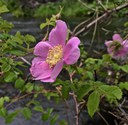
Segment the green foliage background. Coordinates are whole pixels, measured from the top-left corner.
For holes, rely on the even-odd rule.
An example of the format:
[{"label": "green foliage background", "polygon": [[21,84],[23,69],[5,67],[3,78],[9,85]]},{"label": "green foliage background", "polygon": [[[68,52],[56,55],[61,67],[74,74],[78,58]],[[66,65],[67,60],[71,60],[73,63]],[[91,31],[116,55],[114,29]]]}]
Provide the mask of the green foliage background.
[{"label": "green foliage background", "polygon": [[[23,58],[28,54],[32,53],[33,49],[30,44],[37,44],[36,40],[33,36],[28,34],[22,35],[19,31],[14,35],[10,35],[9,31],[14,27],[12,23],[8,22],[0,17],[0,84],[10,84],[18,91],[18,95],[15,97],[3,95],[0,99],[0,116],[4,118],[6,123],[11,123],[14,119],[19,113],[23,115],[26,119],[30,119],[32,115],[32,111],[36,111],[41,113],[41,118],[44,122],[49,121],[49,125],[55,125],[59,117],[58,115],[53,113],[54,109],[50,108],[44,109],[41,104],[41,103],[37,98],[41,95],[45,96],[49,100],[53,99],[57,102],[62,101],[66,101],[70,98],[76,98],[76,103],[80,105],[81,107],[86,108],[82,105],[85,105],[88,112],[91,117],[93,117],[95,113],[101,110],[100,104],[104,102],[110,105],[113,104],[115,108],[120,102],[120,100],[124,98],[123,94],[128,90],[128,82],[120,76],[126,76],[128,72],[128,62],[126,61],[122,62],[114,60],[107,54],[102,55],[100,58],[95,58],[89,57],[88,53],[84,49],[82,42],[80,46],[81,52],[81,57],[78,62],[78,63],[73,66],[64,67],[70,77],[73,72],[74,74],[71,79],[62,80],[61,77],[57,79],[55,83],[49,84],[54,87],[53,91],[45,88],[44,84],[35,84],[30,75],[25,76],[22,69],[27,68],[28,70],[31,64],[24,62]],[[53,15],[50,19],[46,19],[46,22],[42,23],[40,26],[41,29],[51,26],[55,26],[55,22],[58,17],[52,14],[57,14],[60,10],[59,5],[63,8],[61,13],[63,17],[74,17],[92,15],[94,10],[93,9],[97,8],[97,3],[94,1],[82,3],[79,1],[72,0],[72,1],[63,0],[63,2],[51,3],[47,3],[46,5],[42,5],[38,8],[36,8],[28,13],[29,9],[23,9],[19,1],[17,0],[16,1],[12,0],[8,1],[0,0],[0,14],[10,11],[19,16],[26,16],[34,14],[34,16],[42,16],[44,17]],[[31,100],[26,103],[22,109],[18,109],[10,113],[7,109],[11,104],[30,96]],[[115,4],[111,1],[105,0],[103,2],[104,6],[99,6],[99,13],[102,14],[105,8],[110,9],[115,5],[123,3],[119,0],[119,3],[115,3]],[[67,121],[63,120],[59,121],[59,125],[68,125]],[[124,9],[119,15],[125,13]],[[124,31],[127,29],[127,21],[125,24],[126,29]],[[82,109],[77,107],[81,113]],[[113,75],[109,75],[110,70]],[[81,62],[83,64],[80,66]],[[46,36],[47,39],[47,33]]]}]

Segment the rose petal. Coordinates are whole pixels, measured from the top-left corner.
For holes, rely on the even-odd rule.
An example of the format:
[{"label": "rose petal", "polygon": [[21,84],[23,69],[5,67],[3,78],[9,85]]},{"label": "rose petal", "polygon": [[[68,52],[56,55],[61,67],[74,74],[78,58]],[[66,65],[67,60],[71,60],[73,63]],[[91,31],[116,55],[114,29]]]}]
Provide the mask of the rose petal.
[{"label": "rose petal", "polygon": [[125,58],[127,54],[125,50],[124,49],[123,47],[122,49],[116,52],[115,53],[113,56],[113,58],[118,59],[124,59]]},{"label": "rose petal", "polygon": [[66,23],[60,20],[57,20],[56,25],[57,26],[53,29],[51,31],[49,35],[49,39],[50,45],[51,43],[54,47],[55,46],[59,44],[63,46],[65,45],[67,34],[67,27]]},{"label": "rose petal", "polygon": [[32,64],[39,62],[45,61],[40,57],[36,57],[32,60]]},{"label": "rose petal", "polygon": [[113,41],[106,41],[105,44],[107,47],[111,47],[109,46],[111,45]]},{"label": "rose petal", "polygon": [[35,46],[34,50],[34,54],[37,56],[40,56],[44,61],[46,59],[48,51],[50,50],[48,49],[52,47],[51,46],[48,42],[45,41],[43,42],[44,41],[40,42]]},{"label": "rose petal", "polygon": [[123,40],[119,34],[114,34],[113,36],[113,40],[116,41],[122,42]]},{"label": "rose petal", "polygon": [[120,53],[123,53],[123,55],[127,55],[128,53],[128,40],[124,40],[122,43],[123,47],[120,51],[123,51]]},{"label": "rose petal", "polygon": [[76,37],[74,37],[70,39],[64,49],[64,62],[67,64],[72,64],[76,63],[80,56],[80,49],[78,47],[79,43],[80,45],[80,40]]},{"label": "rose petal", "polygon": [[55,81],[56,80],[51,79],[51,77],[49,77],[47,78],[39,80],[42,82],[50,82],[51,83]]},{"label": "rose petal", "polygon": [[33,64],[30,69],[30,71],[35,80],[38,80],[47,78],[51,76],[51,73],[53,69],[49,67],[49,66],[46,62],[42,61],[43,62],[38,62]]},{"label": "rose petal", "polygon": [[56,78],[59,74],[61,71],[63,67],[63,61],[61,61],[57,63],[52,72],[51,77],[52,79],[56,79]]}]

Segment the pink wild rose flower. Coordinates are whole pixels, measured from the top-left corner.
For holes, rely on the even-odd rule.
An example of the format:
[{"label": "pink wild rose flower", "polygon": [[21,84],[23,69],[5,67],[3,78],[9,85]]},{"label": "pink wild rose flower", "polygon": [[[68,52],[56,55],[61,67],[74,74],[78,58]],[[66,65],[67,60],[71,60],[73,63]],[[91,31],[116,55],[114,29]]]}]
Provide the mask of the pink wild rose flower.
[{"label": "pink wild rose flower", "polygon": [[32,60],[32,64],[30,70],[31,73],[34,79],[35,80],[39,80],[43,82],[54,82],[61,71],[63,67],[64,64],[70,65],[76,63],[80,56],[80,50],[78,47],[79,43],[80,45],[80,40],[76,37],[72,37],[66,44],[66,39],[68,32],[67,26],[66,23],[60,20],[57,20],[56,23],[56,27],[52,29],[49,35],[48,41],[42,41],[37,44],[34,49],[34,55],[36,55],[36,57]]},{"label": "pink wild rose flower", "polygon": [[113,36],[113,40],[107,41],[105,43],[106,47],[107,45],[107,50],[110,55],[113,57],[111,58],[118,59],[123,59],[127,58],[128,54],[128,40],[123,40],[120,36],[119,34],[114,34]]}]

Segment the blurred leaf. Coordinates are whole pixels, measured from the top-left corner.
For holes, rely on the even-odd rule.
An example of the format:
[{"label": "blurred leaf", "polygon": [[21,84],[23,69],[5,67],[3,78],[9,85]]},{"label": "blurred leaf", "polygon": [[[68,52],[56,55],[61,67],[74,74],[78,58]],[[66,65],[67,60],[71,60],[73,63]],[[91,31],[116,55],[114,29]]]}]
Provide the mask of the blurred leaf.
[{"label": "blurred leaf", "polygon": [[20,50],[18,50],[14,49],[16,50],[11,50],[10,53],[17,56],[24,56],[25,54],[26,53]]},{"label": "blurred leaf", "polygon": [[56,114],[53,116],[52,117],[50,121],[50,125],[55,125],[56,122],[59,117],[59,116],[60,115]]},{"label": "blurred leaf", "polygon": [[36,111],[43,112],[45,110],[40,106],[35,106],[34,109]]},{"label": "blurred leaf", "polygon": [[50,98],[53,97],[58,97],[58,93],[52,92],[47,92],[45,93],[44,93],[48,100],[52,99]]},{"label": "blurred leaf", "polygon": [[47,121],[50,117],[53,110],[54,109],[47,109],[47,111],[46,112],[42,114],[42,119],[43,121]]},{"label": "blurred leaf", "polygon": [[21,89],[24,85],[25,81],[21,78],[18,78],[15,83],[15,88],[17,89]]},{"label": "blurred leaf", "polygon": [[[23,42],[21,38],[19,37],[14,36],[11,40],[11,44],[15,43],[17,43],[21,45],[23,44]],[[16,45],[17,45],[18,44],[16,44]]]},{"label": "blurred leaf", "polygon": [[61,120],[59,123],[59,125],[68,125],[68,124],[65,120]]},{"label": "blurred leaf", "polygon": [[119,86],[121,89],[125,89],[128,90],[128,82],[121,82],[119,85]]},{"label": "blurred leaf", "polygon": [[12,29],[13,25],[12,23],[8,22],[5,20],[3,20],[0,16],[0,31],[4,32],[5,33],[6,33]]},{"label": "blurred leaf", "polygon": [[104,62],[112,61],[111,60],[111,56],[108,54],[104,54],[103,57],[102,57]]},{"label": "blurred leaf", "polygon": [[29,84],[28,82],[25,86],[27,92],[31,92],[34,88],[34,84],[33,84],[29,82]]},{"label": "blurred leaf", "polygon": [[9,73],[5,74],[4,78],[5,82],[13,82],[17,77],[17,75],[13,72],[7,72]]},{"label": "blurred leaf", "polygon": [[97,91],[93,91],[95,92],[92,92],[89,96],[87,104],[87,107],[89,115],[92,117],[97,110],[99,105],[100,99],[100,95]]},{"label": "blurred leaf", "polygon": [[128,65],[125,65],[121,66],[121,68],[124,72],[128,73]]},{"label": "blurred leaf", "polygon": [[2,96],[0,99],[0,108],[3,107],[4,102],[4,98]]},{"label": "blurred leaf", "polygon": [[8,7],[7,9],[6,5],[2,5],[1,7],[0,5],[0,15],[2,13],[9,12]]},{"label": "blurred leaf", "polygon": [[3,63],[1,69],[3,72],[8,72],[11,68],[10,64],[8,63]]},{"label": "blurred leaf", "polygon": [[61,89],[62,95],[64,98],[68,98],[70,89],[70,86],[66,84],[64,86],[64,83]]},{"label": "blurred leaf", "polygon": [[11,99],[7,96],[5,96],[4,99],[4,101],[9,102],[10,100]]},{"label": "blurred leaf", "polygon": [[32,114],[30,109],[26,107],[24,109],[23,107],[22,113],[27,120],[30,119]]},{"label": "blurred leaf", "polygon": [[125,22],[124,25],[124,27],[128,27],[128,22]]},{"label": "blurred leaf", "polygon": [[43,23],[40,25],[40,29],[42,29],[46,27],[47,25],[47,23]]},{"label": "blurred leaf", "polygon": [[3,107],[4,108],[0,108],[0,116],[5,117],[7,116],[7,110]]},{"label": "blurred leaf", "polygon": [[16,111],[14,111],[6,116],[5,119],[5,123],[8,124],[12,122],[19,112],[17,109]]},{"label": "blurred leaf", "polygon": [[37,40],[31,35],[27,35],[29,34],[25,35],[25,39],[28,43],[31,42],[35,42]]}]

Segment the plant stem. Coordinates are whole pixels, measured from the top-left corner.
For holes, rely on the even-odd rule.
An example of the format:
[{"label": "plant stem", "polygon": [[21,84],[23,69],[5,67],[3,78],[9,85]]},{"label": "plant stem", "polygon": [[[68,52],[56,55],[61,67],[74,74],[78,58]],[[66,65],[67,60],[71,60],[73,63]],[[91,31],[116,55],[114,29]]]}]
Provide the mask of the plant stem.
[{"label": "plant stem", "polygon": [[114,12],[116,12],[123,9],[124,8],[128,7],[128,3],[124,3],[124,4],[110,10],[108,10],[102,15],[94,20],[84,27],[77,32],[76,31],[75,36],[77,36],[83,32],[84,31],[88,29],[94,25],[94,24],[103,19],[109,15]]},{"label": "plant stem", "polygon": [[[74,92],[71,92],[73,93],[69,93],[73,96],[74,103],[75,105],[75,109],[76,113],[75,117],[76,123],[75,121],[76,124],[74,125],[79,125],[79,118],[78,113],[79,115],[79,110],[77,101],[76,96]],[[73,74],[70,74],[70,80],[73,85],[73,81],[72,78]]]}]

